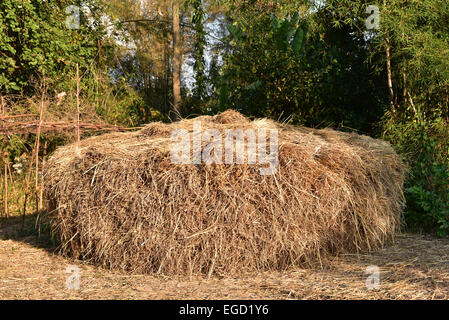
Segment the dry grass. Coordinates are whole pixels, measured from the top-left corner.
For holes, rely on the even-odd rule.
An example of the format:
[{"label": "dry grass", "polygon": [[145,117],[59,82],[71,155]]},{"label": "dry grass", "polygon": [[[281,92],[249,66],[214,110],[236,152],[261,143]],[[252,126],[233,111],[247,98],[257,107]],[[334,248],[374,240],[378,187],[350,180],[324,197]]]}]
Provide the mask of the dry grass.
[{"label": "dry grass", "polygon": [[[449,299],[449,239],[437,239],[426,236],[409,234],[399,234],[395,244],[374,254],[362,255],[342,255],[330,262],[329,266],[324,269],[302,269],[296,268],[283,272],[266,272],[238,277],[222,277],[214,276],[209,279],[199,276],[190,277],[180,276],[132,275],[124,272],[104,270],[81,261],[66,258],[52,253],[52,248],[43,247],[35,235],[19,235],[20,223],[0,221],[0,299]],[[380,290],[370,291],[365,287],[365,270],[368,265],[379,265],[380,271]],[[81,270],[80,290],[70,290],[65,287],[67,274],[65,272],[68,265],[77,265]]]},{"label": "dry grass", "polygon": [[[404,166],[392,148],[385,142],[358,135],[327,130],[315,130],[284,125],[265,119],[250,121],[232,110],[213,117],[204,116],[167,125],[160,123],[151,124],[139,132],[103,135],[82,141],[78,151],[75,144],[59,148],[48,162],[44,177],[46,193],[52,209],[53,233],[61,242],[60,251],[63,255],[81,259],[108,268],[136,273],[157,273],[165,275],[214,275],[225,276],[267,271],[284,271],[296,266],[327,265],[336,254],[375,251],[392,240],[400,225]],[[261,176],[258,170],[263,164],[219,165],[189,165],[175,164],[170,161],[170,133],[175,129],[184,129],[192,133],[194,120],[201,120],[203,130],[213,128],[223,132],[227,129],[279,129],[279,168],[274,176]]]}]

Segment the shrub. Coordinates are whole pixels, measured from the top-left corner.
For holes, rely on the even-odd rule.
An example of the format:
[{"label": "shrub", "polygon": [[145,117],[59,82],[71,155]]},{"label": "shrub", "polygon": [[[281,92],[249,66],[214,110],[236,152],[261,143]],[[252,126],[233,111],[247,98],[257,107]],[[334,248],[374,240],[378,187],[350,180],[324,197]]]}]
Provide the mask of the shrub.
[{"label": "shrub", "polygon": [[406,224],[414,231],[431,231],[440,236],[449,235],[449,126],[447,121],[438,114],[434,113],[427,114],[419,109],[410,116],[400,120],[390,117],[385,123],[385,137],[394,143],[397,149],[404,157],[410,167],[408,178],[406,184],[405,194],[407,203],[405,214]]}]

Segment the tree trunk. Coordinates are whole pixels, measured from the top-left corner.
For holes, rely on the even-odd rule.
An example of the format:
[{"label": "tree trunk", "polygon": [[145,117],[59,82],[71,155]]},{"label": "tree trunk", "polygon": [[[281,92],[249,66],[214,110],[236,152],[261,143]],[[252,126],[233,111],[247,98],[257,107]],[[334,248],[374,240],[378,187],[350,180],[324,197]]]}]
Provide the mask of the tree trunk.
[{"label": "tree trunk", "polygon": [[[390,102],[392,109],[394,113],[396,112],[394,102],[394,92],[392,82],[391,60],[390,49],[390,39],[388,35],[386,38],[386,54],[387,66],[388,84],[390,95]],[[384,10],[386,7],[386,0],[384,0],[383,2]]]},{"label": "tree trunk", "polygon": [[175,120],[180,120],[181,90],[181,84],[180,77],[181,73],[182,55],[182,48],[180,26],[179,8],[179,4],[177,0],[174,0],[172,5],[173,25],[173,56],[172,60],[173,76],[173,112]]},{"label": "tree trunk", "polygon": [[391,60],[390,53],[390,39],[388,36],[386,39],[387,46],[386,47],[387,71],[388,77],[388,84],[390,95],[390,103],[392,106],[394,112],[394,92],[392,82]]}]

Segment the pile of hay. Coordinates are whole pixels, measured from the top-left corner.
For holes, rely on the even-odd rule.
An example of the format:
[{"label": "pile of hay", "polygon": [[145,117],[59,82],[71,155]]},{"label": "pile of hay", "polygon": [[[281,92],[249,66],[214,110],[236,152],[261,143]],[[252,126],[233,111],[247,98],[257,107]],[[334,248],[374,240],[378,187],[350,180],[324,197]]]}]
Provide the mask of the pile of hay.
[{"label": "pile of hay", "polygon": [[[46,166],[44,177],[45,193],[50,205],[53,235],[59,239],[61,253],[110,268],[142,273],[228,275],[264,270],[281,270],[294,266],[324,265],[329,258],[339,253],[373,251],[392,240],[401,223],[403,196],[404,165],[387,142],[355,134],[290,126],[265,119],[251,121],[235,111],[227,111],[214,117],[204,116],[170,124],[154,123],[137,132],[108,134],[83,140],[78,150],[75,144],[58,148]],[[192,133],[193,121],[201,121],[202,129],[215,128],[221,131],[231,128],[277,129],[279,137],[279,166],[274,175],[260,175],[261,164],[175,164],[170,159],[171,131],[182,128]]]}]

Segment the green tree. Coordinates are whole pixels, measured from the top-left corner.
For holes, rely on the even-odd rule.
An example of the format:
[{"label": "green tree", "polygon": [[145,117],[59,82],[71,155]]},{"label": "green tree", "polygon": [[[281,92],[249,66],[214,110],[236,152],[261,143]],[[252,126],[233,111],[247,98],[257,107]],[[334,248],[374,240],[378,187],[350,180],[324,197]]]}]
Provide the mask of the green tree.
[{"label": "green tree", "polygon": [[344,0],[329,0],[325,4],[334,14],[336,24],[340,26],[347,25],[359,26],[362,32],[359,37],[368,35],[370,39],[368,62],[385,75],[384,80],[390,100],[385,106],[385,112],[382,123],[383,136],[391,141],[402,154],[410,166],[410,174],[405,185],[407,205],[405,213],[406,221],[411,228],[435,231],[440,235],[449,234],[449,138],[448,134],[449,66],[447,58],[449,51],[449,2],[442,0],[407,1],[399,0],[386,0],[374,2],[380,9],[380,28],[367,34],[362,28],[363,16],[367,3],[358,1]]},{"label": "green tree", "polygon": [[44,76],[55,80],[55,82],[63,81],[69,71],[77,62],[83,70],[92,62],[98,50],[98,42],[102,37],[104,33],[98,22],[99,17],[95,15],[101,8],[101,4],[97,1],[92,0],[83,2],[84,8],[88,8],[91,14],[89,23],[85,23],[87,17],[80,11],[82,22],[79,29],[67,29],[66,24],[66,8],[74,3],[67,1],[57,1],[29,0],[23,1],[5,0],[0,3],[0,69],[0,90],[3,94],[21,91],[32,94],[33,88],[33,79],[37,81]]},{"label": "green tree", "polygon": [[368,56],[368,41],[362,37],[357,37],[358,31],[354,25],[335,26],[333,12],[326,7],[310,8],[307,2],[299,1],[275,5],[269,1],[257,1],[258,6],[249,6],[243,2],[229,15],[230,48],[226,56],[221,89],[221,101],[250,115],[289,119],[294,123],[300,123],[312,126],[330,126],[349,127],[372,133],[372,124],[380,119],[385,97],[377,88],[382,85],[380,78],[365,61]]}]

